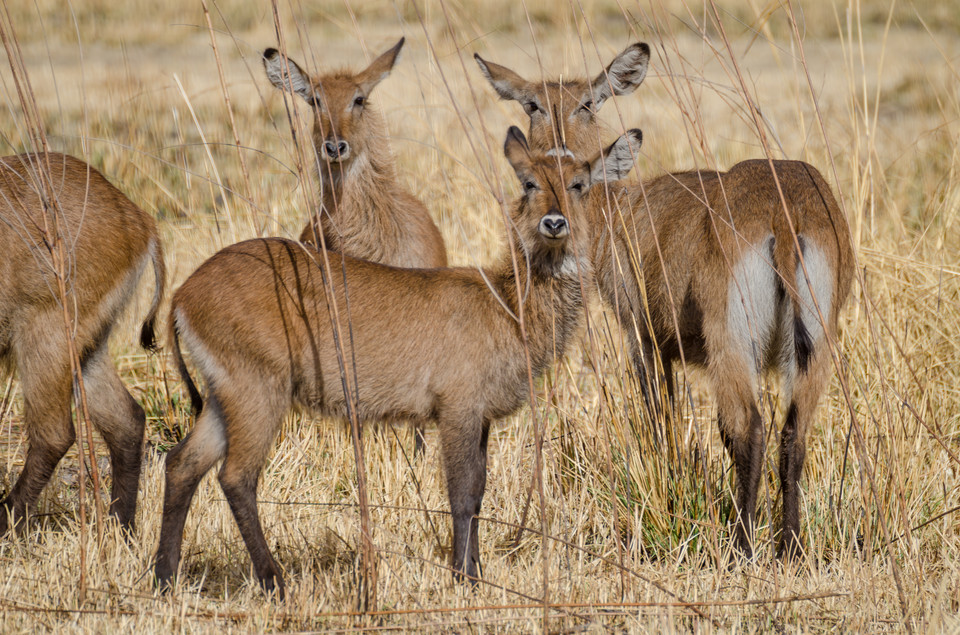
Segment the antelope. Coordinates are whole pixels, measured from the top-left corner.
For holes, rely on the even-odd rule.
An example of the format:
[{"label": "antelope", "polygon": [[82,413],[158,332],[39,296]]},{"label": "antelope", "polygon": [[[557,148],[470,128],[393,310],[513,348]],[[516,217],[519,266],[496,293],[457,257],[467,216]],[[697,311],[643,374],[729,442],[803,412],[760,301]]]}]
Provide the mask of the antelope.
[{"label": "antelope", "polygon": [[[830,342],[836,342],[838,316],[852,285],[854,262],[849,227],[829,187],[817,169],[802,161],[750,160],[736,164],[727,172],[703,170],[664,175],[644,183],[621,187],[609,192],[614,202],[609,238],[599,239],[591,258],[601,296],[617,311],[648,406],[653,402],[651,376],[657,362],[666,370],[664,379],[669,402],[674,403],[673,361],[704,366],[714,388],[722,440],[735,465],[737,478],[735,544],[746,559],[752,557],[753,528],[764,446],[764,427],[756,404],[761,374],[777,370],[783,378],[787,407],[780,441],[779,470],[784,506],[777,554],[791,559],[800,555],[799,492],[808,431],[831,370]],[[593,82],[565,80],[563,84],[527,82],[511,71],[476,57],[481,70],[500,96],[521,102],[529,115],[530,146],[542,152],[558,147],[577,156],[589,150],[599,133],[593,116],[606,95],[620,87],[634,87],[645,77],[650,51],[644,43],[626,48]],[[592,203],[597,209],[607,206],[608,192],[596,187]],[[548,102],[557,108],[551,122],[543,105]]]},{"label": "antelope", "polygon": [[[270,47],[263,54],[263,63],[268,78],[276,88],[299,95],[311,106],[314,116],[312,136],[320,182],[321,207],[300,234],[300,240],[357,258],[399,267],[416,268],[447,267],[447,257],[443,238],[424,205],[398,183],[395,164],[387,138],[385,122],[369,100],[373,89],[390,73],[406,40],[402,37],[395,46],[381,55],[360,73],[340,71],[312,78],[294,62]],[[423,430],[415,428],[416,455],[422,454]]]},{"label": "antelope", "polygon": [[263,52],[263,63],[268,78],[276,88],[299,95],[312,109],[314,116],[312,137],[320,180],[321,207],[300,234],[300,241],[320,246],[320,236],[326,249],[362,259],[398,267],[417,268],[446,267],[447,259],[443,238],[424,205],[399,184],[383,118],[370,101],[371,92],[391,71],[406,40],[402,37],[395,46],[381,55],[359,74],[342,71],[311,77],[292,60],[270,47]]},{"label": "antelope", "polygon": [[[133,529],[142,454],[145,414],[120,381],[108,352],[108,339],[124,308],[129,304],[147,264],[152,262],[155,286],[153,300],[141,328],[140,341],[146,349],[154,349],[154,327],[158,306],[163,297],[165,268],[155,221],[106,180],[100,172],[74,157],[56,153],[8,156],[0,159],[0,298],[0,367],[19,375],[24,401],[24,426],[29,440],[24,469],[0,508],[0,535],[12,527],[20,528],[61,458],[76,440],[71,415],[71,396],[74,391],[68,338],[73,337],[80,364],[90,419],[108,446],[112,469],[111,511],[125,529]],[[53,217],[67,252],[67,287],[71,328],[68,334],[49,248]]]},{"label": "antelope", "polygon": [[[312,247],[282,239],[256,239],[227,247],[200,266],[174,295],[169,322],[175,357],[185,380],[192,383],[179,348],[182,343],[205,382],[207,406],[202,410],[191,433],[167,455],[164,509],[155,572],[160,587],[166,589],[179,564],[184,522],[200,478],[222,457],[219,481],[243,537],[262,588],[284,597],[281,569],[271,555],[258,518],[256,492],[259,475],[285,413],[296,403],[314,411],[343,418],[348,410],[339,364],[354,382],[355,410],[362,421],[398,417],[437,422],[453,522],[453,566],[460,576],[476,581],[480,571],[478,518],[486,482],[487,445],[490,423],[518,411],[527,394],[527,360],[535,377],[564,352],[577,329],[582,308],[581,277],[591,275],[588,256],[593,235],[592,219],[584,205],[593,184],[619,179],[629,171],[643,135],[634,129],[589,163],[531,153],[523,133],[514,127],[508,133],[503,150],[525,191],[512,207],[511,220],[517,232],[512,251],[495,268],[400,269],[328,252],[330,275]],[[351,334],[335,340],[329,297],[343,310]],[[525,322],[527,355],[517,316],[522,312]]]},{"label": "antelope", "polygon": [[516,101],[522,105],[529,119],[529,135],[531,146],[540,151],[547,151],[559,145],[579,157],[594,155],[600,148],[596,114],[609,97],[631,94],[646,77],[650,54],[649,45],[635,42],[614,58],[604,71],[591,80],[566,78],[536,82],[528,81],[508,68],[485,60],[478,54],[473,55],[482,73],[502,99]]}]

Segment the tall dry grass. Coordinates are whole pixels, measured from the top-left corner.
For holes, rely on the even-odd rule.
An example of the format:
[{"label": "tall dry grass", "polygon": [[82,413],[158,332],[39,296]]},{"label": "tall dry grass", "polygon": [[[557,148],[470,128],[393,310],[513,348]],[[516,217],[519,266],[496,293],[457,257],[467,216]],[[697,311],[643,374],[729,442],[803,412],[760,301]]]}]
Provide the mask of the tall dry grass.
[{"label": "tall dry grass", "polygon": [[[610,135],[634,125],[644,130],[640,177],[697,166],[722,168],[763,154],[807,160],[821,169],[837,192],[855,235],[859,279],[842,319],[838,370],[809,438],[802,507],[806,565],[781,568],[772,558],[771,528],[778,503],[776,448],[781,403],[773,380],[761,404],[770,438],[758,520],[759,562],[730,571],[721,563],[729,544],[732,472],[716,431],[711,397],[694,370],[682,369],[681,419],[664,440],[655,438],[624,360],[623,341],[614,319],[594,303],[580,344],[537,385],[535,414],[526,409],[495,427],[481,530],[485,583],[474,592],[453,584],[447,566],[450,531],[436,435],[428,431],[426,458],[410,463],[411,431],[388,428],[366,434],[366,465],[379,572],[377,613],[355,615],[360,569],[356,478],[348,427],[300,413],[290,416],[260,485],[261,512],[269,540],[287,574],[289,601],[279,606],[265,600],[249,573],[249,558],[214,478],[203,482],[188,519],[181,583],[169,597],[155,594],[149,573],[160,520],[163,454],[192,424],[176,374],[134,347],[134,310],[112,344],[121,375],[148,412],[148,445],[136,536],[127,542],[112,526],[100,541],[93,527],[78,524],[77,455],[71,452],[45,492],[28,536],[0,540],[0,627],[4,630],[332,630],[349,627],[389,630],[742,630],[955,630],[960,596],[958,471],[960,467],[960,182],[957,12],[944,3],[732,3],[580,1],[280,2],[275,16],[269,4],[207,0],[209,25],[201,4],[185,0],[39,1],[8,5],[51,144],[92,162],[160,221],[174,288],[216,249],[254,235],[296,236],[314,197],[303,128],[292,132],[283,98],[263,77],[258,54],[282,34],[291,55],[308,67],[359,66],[402,34],[408,38],[402,59],[372,98],[386,116],[403,183],[425,200],[442,230],[454,265],[491,263],[504,249],[501,204],[519,189],[499,150],[506,127],[525,120],[517,104],[498,102],[469,58],[475,50],[530,77],[591,74],[631,41],[646,40],[654,49],[651,74],[635,95],[607,104],[601,115]],[[8,488],[22,465],[21,407],[15,382],[0,385],[3,482]],[[33,147],[4,63],[0,126],[4,155]],[[542,478],[545,506],[534,495],[519,543],[517,530],[535,477]],[[78,591],[80,538],[91,544],[83,599]],[[535,422],[543,426],[543,470],[535,475]]]}]

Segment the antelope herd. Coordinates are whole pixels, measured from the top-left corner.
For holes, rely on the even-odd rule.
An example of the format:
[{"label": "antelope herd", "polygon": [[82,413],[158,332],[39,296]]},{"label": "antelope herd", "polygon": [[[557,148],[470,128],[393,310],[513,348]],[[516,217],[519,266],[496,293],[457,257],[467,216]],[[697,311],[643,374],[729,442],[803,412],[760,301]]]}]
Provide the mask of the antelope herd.
[{"label": "antelope herd", "polygon": [[[360,71],[311,75],[275,48],[263,52],[264,71],[274,87],[302,98],[311,109],[320,205],[296,241],[284,238],[249,239],[215,253],[186,279],[171,299],[167,342],[198,417],[193,428],[166,457],[164,501],[154,578],[166,590],[178,571],[186,515],[201,478],[220,461],[219,481],[251,557],[259,584],[283,598],[285,582],[260,525],[256,496],[259,477],[285,414],[295,405],[329,416],[346,417],[352,405],[358,419],[436,423],[453,523],[452,565],[460,578],[476,581],[481,576],[478,519],[485,488],[489,426],[521,408],[530,384],[576,340],[588,287],[597,288],[625,332],[648,414],[674,418],[673,361],[704,366],[717,403],[719,432],[737,473],[733,541],[741,557],[752,558],[757,492],[763,469],[765,430],[757,404],[762,374],[778,371],[788,405],[780,439],[779,466],[783,503],[778,553],[787,559],[800,556],[799,488],[808,430],[831,369],[839,313],[851,288],[854,264],[849,227],[827,183],[815,168],[803,162],[760,159],[738,163],[725,172],[699,169],[620,185],[636,162],[643,135],[634,128],[607,146],[595,115],[609,98],[634,92],[646,76],[651,50],[643,42],[629,46],[595,77],[528,81],[510,69],[474,55],[481,72],[501,98],[519,102],[529,118],[527,135],[511,126],[503,150],[523,192],[510,206],[511,250],[491,268],[448,267],[443,236],[423,203],[400,187],[382,116],[369,104],[369,95],[395,67],[404,39]],[[90,166],[67,155],[39,153],[0,158],[0,366],[20,376],[28,448],[22,473],[0,508],[0,534],[21,527],[56,465],[75,440],[70,403],[82,377],[88,416],[109,447],[112,472],[112,512],[125,528],[133,527],[144,437],[144,411],[124,388],[110,360],[107,340],[149,263],[156,287],[141,335],[141,344],[153,348],[154,321],[164,296],[165,262],[155,222]]]}]

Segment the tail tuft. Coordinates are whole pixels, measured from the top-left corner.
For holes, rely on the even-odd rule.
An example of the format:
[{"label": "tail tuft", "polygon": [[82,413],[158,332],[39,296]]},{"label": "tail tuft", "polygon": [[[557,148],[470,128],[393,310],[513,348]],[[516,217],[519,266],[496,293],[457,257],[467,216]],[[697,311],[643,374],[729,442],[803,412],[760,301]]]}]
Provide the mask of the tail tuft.
[{"label": "tail tuft", "polygon": [[179,330],[172,316],[170,329],[172,349],[175,361],[182,380],[186,386],[190,399],[193,412],[197,417],[201,414],[203,407],[203,399],[195,383],[190,375],[183,358],[179,341]]},{"label": "tail tuft", "polygon": [[154,320],[146,320],[142,326],[140,337],[140,344],[143,349],[152,352],[156,352],[158,349],[155,333],[155,327]]},{"label": "tail tuft", "polygon": [[[165,292],[165,264],[162,247],[158,237],[154,235],[149,246],[155,277],[155,289],[151,306],[141,328],[140,343],[145,350],[155,352],[159,349],[156,340],[155,326],[158,311]],[[153,232],[157,231],[154,226]]]},{"label": "tail tuft", "polygon": [[809,332],[799,314],[794,316],[794,344],[797,363],[800,371],[804,373],[807,371],[813,350],[813,343]]}]

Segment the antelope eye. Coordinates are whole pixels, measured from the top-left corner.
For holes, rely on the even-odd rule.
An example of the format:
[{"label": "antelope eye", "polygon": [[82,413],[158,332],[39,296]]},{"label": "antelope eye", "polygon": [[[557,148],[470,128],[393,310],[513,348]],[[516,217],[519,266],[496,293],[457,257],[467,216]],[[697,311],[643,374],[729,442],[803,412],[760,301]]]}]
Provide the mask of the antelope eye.
[{"label": "antelope eye", "polygon": [[529,101],[524,104],[524,108],[527,114],[531,115],[536,112],[539,111],[539,107],[537,103],[533,101]]},{"label": "antelope eye", "polygon": [[355,106],[362,107],[365,103],[365,97],[363,96],[359,96],[355,98],[354,103]]},{"label": "antelope eye", "polygon": [[582,193],[584,188],[584,186],[582,182],[574,182],[570,187],[570,189],[578,193]]},{"label": "antelope eye", "polygon": [[590,113],[593,107],[593,101],[585,101],[580,107],[581,112]]},{"label": "antelope eye", "polygon": [[316,96],[312,95],[310,97],[306,99],[307,103],[312,107],[315,108],[319,106],[319,101]]},{"label": "antelope eye", "polygon": [[530,180],[529,180],[524,183],[523,187],[526,192],[530,192],[537,189],[537,187],[536,183]]}]

